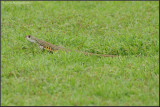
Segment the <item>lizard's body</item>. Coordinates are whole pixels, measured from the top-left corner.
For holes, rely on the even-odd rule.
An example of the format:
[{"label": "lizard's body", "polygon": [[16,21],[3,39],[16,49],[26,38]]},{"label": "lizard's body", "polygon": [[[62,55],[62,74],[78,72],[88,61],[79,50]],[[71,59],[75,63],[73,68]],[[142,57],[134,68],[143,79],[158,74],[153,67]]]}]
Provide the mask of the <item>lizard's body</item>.
[{"label": "lizard's body", "polygon": [[[39,44],[41,49],[48,49],[53,52],[60,50],[67,52],[72,50],[67,49],[63,47],[54,45],[48,42],[44,41],[32,36],[28,35],[29,36],[25,36],[26,39],[33,43],[38,43]],[[110,57],[116,57],[116,55],[110,55],[98,54],[92,53],[84,52],[76,51],[82,53],[86,55],[93,55],[97,56]]]}]

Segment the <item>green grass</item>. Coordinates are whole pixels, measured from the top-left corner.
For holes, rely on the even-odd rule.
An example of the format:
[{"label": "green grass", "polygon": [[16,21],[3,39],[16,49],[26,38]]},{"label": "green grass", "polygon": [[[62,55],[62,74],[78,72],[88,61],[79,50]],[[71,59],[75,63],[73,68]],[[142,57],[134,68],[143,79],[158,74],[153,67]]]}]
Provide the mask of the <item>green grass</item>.
[{"label": "green grass", "polygon": [[[94,1],[88,2],[71,2],[73,1],[65,2],[40,2],[42,1],[36,2],[7,2],[3,1],[1,9],[1,59],[1,101],[3,106],[16,105],[27,105],[31,106],[46,105],[116,105],[122,105],[135,106],[139,105],[148,106],[150,105],[159,106],[159,26],[159,1],[149,2],[134,1],[130,2],[120,1],[114,2],[102,1],[98,2]],[[120,57],[112,58],[108,58],[92,56],[86,56],[81,53],[72,52],[68,53],[60,51],[52,54],[46,51],[42,52],[37,46],[32,44],[25,40],[25,35],[32,35],[38,38],[49,42],[56,45],[60,45],[70,49],[101,54],[106,54],[119,55]]]}]

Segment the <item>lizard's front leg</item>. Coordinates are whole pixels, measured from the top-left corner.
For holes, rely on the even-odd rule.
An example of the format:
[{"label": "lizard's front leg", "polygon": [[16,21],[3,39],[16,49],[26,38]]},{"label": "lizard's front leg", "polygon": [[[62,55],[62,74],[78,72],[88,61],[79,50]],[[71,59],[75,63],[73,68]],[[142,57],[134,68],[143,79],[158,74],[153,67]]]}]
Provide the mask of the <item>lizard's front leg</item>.
[{"label": "lizard's front leg", "polygon": [[42,50],[44,50],[44,47],[40,45],[39,48]]}]

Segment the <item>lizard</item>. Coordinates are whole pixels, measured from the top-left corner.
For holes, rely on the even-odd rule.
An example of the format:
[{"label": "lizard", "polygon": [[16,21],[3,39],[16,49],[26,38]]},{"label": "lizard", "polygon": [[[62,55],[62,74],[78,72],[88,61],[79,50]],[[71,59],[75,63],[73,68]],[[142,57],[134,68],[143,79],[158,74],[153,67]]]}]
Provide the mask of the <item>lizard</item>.
[{"label": "lizard", "polygon": [[[24,39],[28,39],[27,40],[33,43],[35,43],[39,44],[40,49],[46,49],[52,52],[57,52],[55,51],[61,50],[67,52],[71,52],[71,50],[69,49],[67,49],[61,46],[54,45],[50,43],[39,39],[33,36],[29,35],[28,35],[24,37],[26,38]],[[77,51],[78,52],[83,53],[85,55],[92,55],[96,56],[111,57],[115,57],[118,55],[112,55],[98,54],[85,52]]]}]

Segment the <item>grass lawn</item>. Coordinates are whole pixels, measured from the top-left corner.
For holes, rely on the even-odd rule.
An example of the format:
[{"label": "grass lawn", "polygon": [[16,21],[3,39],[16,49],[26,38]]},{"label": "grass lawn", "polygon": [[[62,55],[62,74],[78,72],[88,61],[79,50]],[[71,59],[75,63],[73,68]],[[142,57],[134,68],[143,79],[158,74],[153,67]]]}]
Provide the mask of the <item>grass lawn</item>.
[{"label": "grass lawn", "polygon": [[[30,106],[47,105],[85,105],[130,106],[153,106],[159,106],[159,1],[115,1],[117,2],[109,1],[85,1],[87,2],[79,1],[78,2],[72,1],[67,2],[61,1],[50,1],[46,2],[38,1],[32,2],[34,1],[2,1],[1,4],[1,81],[1,105],[6,106],[12,105],[19,106],[26,105]],[[25,39],[25,35],[31,35],[43,40],[47,41],[53,44],[62,46],[70,49],[101,54],[119,55],[120,57],[113,58],[92,56],[86,56],[81,53],[74,52],[67,53],[60,51],[52,54],[46,51],[42,52],[37,45],[34,45]]]}]

